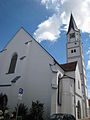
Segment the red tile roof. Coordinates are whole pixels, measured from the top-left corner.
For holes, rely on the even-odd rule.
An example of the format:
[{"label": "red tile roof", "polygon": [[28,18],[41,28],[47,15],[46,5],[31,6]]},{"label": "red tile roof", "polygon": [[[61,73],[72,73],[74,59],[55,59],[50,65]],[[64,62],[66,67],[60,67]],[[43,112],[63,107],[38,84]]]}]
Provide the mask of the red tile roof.
[{"label": "red tile roof", "polygon": [[64,64],[60,64],[60,67],[65,71],[75,71],[77,63],[76,61],[74,62],[72,62]]}]

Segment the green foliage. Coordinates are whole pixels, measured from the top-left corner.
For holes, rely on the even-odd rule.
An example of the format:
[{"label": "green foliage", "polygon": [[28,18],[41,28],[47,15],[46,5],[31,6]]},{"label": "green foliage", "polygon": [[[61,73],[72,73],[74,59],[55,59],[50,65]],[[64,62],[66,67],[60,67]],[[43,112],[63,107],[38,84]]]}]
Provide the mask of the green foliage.
[{"label": "green foliage", "polygon": [[6,94],[0,93],[0,109],[2,112],[3,113],[2,116],[4,120],[9,120],[10,115],[9,117],[9,115],[7,106],[8,98]]},{"label": "green foliage", "polygon": [[[16,113],[18,117],[17,116],[17,120],[45,120],[43,119],[44,109],[43,111],[44,107],[43,109],[43,104],[38,101],[34,102],[32,102],[32,105],[30,109],[30,113],[28,115],[28,108],[25,104],[24,106],[24,103],[21,103],[18,105],[17,106],[15,109],[15,111],[13,112],[13,116],[14,115],[12,119],[15,119],[16,117]],[[0,110],[2,110],[3,114],[2,115],[4,118],[4,120],[9,120],[10,119],[10,115],[8,110],[7,107],[8,98],[6,94],[0,93]]]},{"label": "green foliage", "polygon": [[24,106],[24,103],[20,103],[19,106],[18,105],[16,109],[15,107],[16,111],[17,113],[18,111],[17,116],[22,116],[23,120],[24,120],[28,112],[28,108],[25,104]]},{"label": "green foliage", "polygon": [[43,120],[43,115],[44,111],[43,108],[43,104],[38,101],[34,102],[32,102],[32,105],[30,111],[30,120]]},{"label": "green foliage", "polygon": [[18,116],[17,119],[18,120],[22,120],[22,116]]},{"label": "green foliage", "polygon": [[6,94],[0,93],[0,110],[3,110],[3,112],[6,108],[7,110],[7,105],[8,99]]}]

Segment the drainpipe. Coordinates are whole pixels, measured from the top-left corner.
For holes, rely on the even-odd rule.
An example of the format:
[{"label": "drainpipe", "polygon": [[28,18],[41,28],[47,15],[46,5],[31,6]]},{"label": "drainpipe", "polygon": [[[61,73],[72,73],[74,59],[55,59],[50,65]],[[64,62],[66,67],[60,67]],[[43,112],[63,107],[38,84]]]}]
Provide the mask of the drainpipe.
[{"label": "drainpipe", "polygon": [[75,93],[75,78],[74,81],[74,107],[75,117],[76,119],[76,104]]}]

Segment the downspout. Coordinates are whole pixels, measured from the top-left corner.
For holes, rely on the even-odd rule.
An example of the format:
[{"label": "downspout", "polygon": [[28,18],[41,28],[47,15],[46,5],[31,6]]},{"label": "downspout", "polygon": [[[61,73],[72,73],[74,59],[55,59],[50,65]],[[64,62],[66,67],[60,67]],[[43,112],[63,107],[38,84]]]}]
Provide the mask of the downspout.
[{"label": "downspout", "polygon": [[76,119],[76,104],[75,93],[75,78],[74,81],[74,107],[75,117]]}]

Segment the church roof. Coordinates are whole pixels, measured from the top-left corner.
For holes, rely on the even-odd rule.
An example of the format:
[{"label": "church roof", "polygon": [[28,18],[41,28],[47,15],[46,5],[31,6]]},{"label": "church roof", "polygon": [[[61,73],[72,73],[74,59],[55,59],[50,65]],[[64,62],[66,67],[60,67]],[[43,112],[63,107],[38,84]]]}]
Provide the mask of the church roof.
[{"label": "church roof", "polygon": [[67,72],[70,71],[75,71],[77,63],[77,61],[73,62],[72,62],[64,64],[60,64],[60,66],[63,70]]},{"label": "church roof", "polygon": [[79,30],[76,24],[72,14],[71,15],[69,25],[67,35],[71,29],[71,28],[76,31],[80,31]]}]

